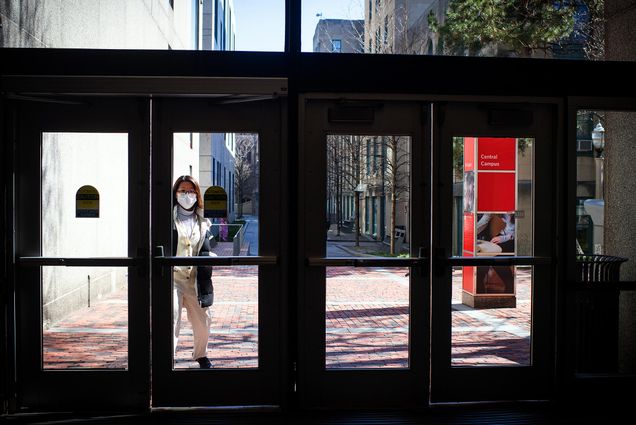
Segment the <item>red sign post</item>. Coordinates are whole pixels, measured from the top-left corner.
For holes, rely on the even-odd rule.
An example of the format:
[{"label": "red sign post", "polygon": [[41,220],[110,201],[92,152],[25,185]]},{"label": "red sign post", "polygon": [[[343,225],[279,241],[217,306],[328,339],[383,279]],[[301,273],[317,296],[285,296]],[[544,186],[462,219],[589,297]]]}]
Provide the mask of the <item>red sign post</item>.
[{"label": "red sign post", "polygon": [[[474,138],[466,137],[464,141],[464,207],[463,230],[463,255],[468,257],[477,256],[490,256],[515,255],[515,213],[517,205],[517,138]],[[509,266],[463,267],[462,286],[462,302],[472,307],[479,308],[514,307],[516,305],[514,268]]]}]

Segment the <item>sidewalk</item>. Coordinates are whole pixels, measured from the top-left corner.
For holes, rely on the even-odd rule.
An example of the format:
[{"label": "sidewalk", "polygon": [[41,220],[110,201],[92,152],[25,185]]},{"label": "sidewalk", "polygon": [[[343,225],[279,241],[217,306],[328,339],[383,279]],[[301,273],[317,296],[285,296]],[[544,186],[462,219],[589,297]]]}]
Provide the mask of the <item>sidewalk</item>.
[{"label": "sidewalk", "polygon": [[[408,367],[409,325],[409,278],[405,276],[407,269],[327,268],[326,295],[326,368],[388,367],[393,368]],[[530,357],[530,339],[531,283],[529,270],[519,270],[517,285],[518,308],[475,310],[461,304],[461,269],[453,271],[452,330],[452,364],[466,366],[513,364],[521,365],[528,364]],[[44,365],[45,369],[90,368],[127,368],[128,324],[127,292],[122,291],[103,298],[93,306],[76,312],[45,330],[43,339]],[[258,268],[254,266],[216,267],[213,276],[215,284],[215,303],[213,307],[209,355],[215,368],[258,368]],[[175,361],[175,368],[192,368],[198,365],[191,360],[192,344],[192,333],[184,310],[182,318],[183,324]]]},{"label": "sidewalk", "polygon": [[[341,228],[340,234],[338,234],[336,224],[332,224],[327,233],[327,256],[333,257],[352,256],[388,256],[389,247],[381,241],[375,240],[364,234],[359,235],[359,246],[355,246],[356,237],[355,232],[345,227]],[[409,247],[405,242],[402,246],[402,253],[408,253]]]}]

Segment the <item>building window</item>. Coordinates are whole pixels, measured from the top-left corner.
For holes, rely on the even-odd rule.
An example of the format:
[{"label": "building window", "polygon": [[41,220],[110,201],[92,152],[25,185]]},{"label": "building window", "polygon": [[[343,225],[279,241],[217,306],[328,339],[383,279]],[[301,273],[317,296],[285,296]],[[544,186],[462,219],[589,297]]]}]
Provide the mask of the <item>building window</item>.
[{"label": "building window", "polygon": [[387,173],[387,143],[382,143],[381,157],[380,160],[381,165],[383,173]]},{"label": "building window", "polygon": [[377,139],[374,139],[373,144],[373,150],[372,157],[373,155],[372,162],[372,172],[375,174],[378,170],[378,166],[377,162],[378,158],[378,146]]},{"label": "building window", "polygon": [[371,233],[374,238],[378,237],[377,236],[377,197],[373,196],[371,199]]},{"label": "building window", "polygon": [[331,52],[336,53],[340,53],[342,52],[341,45],[341,40],[337,39],[333,39],[335,40],[332,40]]},{"label": "building window", "polygon": [[371,21],[373,13],[372,14],[373,3],[372,5],[372,0],[369,0],[369,13],[368,18],[369,16],[369,22]]},{"label": "building window", "polygon": [[365,224],[364,229],[365,227],[365,233],[369,234],[370,232],[370,199],[369,197],[365,197]]}]

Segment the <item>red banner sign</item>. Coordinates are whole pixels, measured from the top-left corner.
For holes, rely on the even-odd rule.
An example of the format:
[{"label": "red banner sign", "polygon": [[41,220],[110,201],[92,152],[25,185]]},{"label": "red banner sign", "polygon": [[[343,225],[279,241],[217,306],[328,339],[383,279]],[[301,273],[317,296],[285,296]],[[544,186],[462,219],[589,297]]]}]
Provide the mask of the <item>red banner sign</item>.
[{"label": "red banner sign", "polygon": [[516,173],[486,172],[479,172],[477,180],[477,212],[514,212],[516,208]]},{"label": "red banner sign", "polygon": [[512,138],[478,138],[478,159],[477,157],[478,170],[489,171],[487,170],[516,171],[516,139]]},{"label": "red banner sign", "polygon": [[[478,255],[513,255],[515,250],[514,235],[514,214],[516,207],[517,178],[516,174],[517,162],[517,138],[483,138],[465,137],[464,141],[463,236],[462,255],[469,258]],[[514,269],[508,266],[498,267],[473,267],[467,266],[462,269],[462,302],[471,306],[490,305],[486,300],[492,300],[494,296],[514,296]],[[490,219],[483,223],[477,220],[481,217],[486,218],[485,213],[489,214]],[[505,220],[501,218],[503,212],[510,215],[505,215]],[[495,305],[504,306],[499,300]],[[514,298],[511,303],[506,306],[514,306]],[[492,251],[484,251],[488,247]],[[477,253],[478,248],[482,254]]]},{"label": "red banner sign", "polygon": [[464,171],[470,171],[474,170],[475,143],[476,139],[471,137],[465,137],[464,140]]},{"label": "red banner sign", "polygon": [[463,250],[473,253],[475,252],[475,236],[474,232],[475,226],[475,213],[464,212],[463,233]]}]

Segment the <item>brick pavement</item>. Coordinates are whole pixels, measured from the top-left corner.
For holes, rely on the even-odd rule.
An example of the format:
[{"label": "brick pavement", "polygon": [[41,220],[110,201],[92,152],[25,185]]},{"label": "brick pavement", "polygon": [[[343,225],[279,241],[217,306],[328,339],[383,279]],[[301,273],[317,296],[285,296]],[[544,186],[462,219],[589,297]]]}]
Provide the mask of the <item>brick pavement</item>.
[{"label": "brick pavement", "polygon": [[[327,268],[326,329],[326,368],[407,367],[409,314],[408,295],[408,278],[404,269]],[[461,304],[461,270],[453,271],[452,340],[452,364],[459,366],[476,366],[488,364],[527,364],[530,356],[530,273],[521,269],[518,274],[518,307],[514,309],[473,310]],[[125,291],[105,297],[90,308],[85,308],[70,315],[64,320],[54,324],[44,331],[44,368],[60,369],[81,367],[112,368],[126,367],[127,325],[127,307]],[[209,354],[215,368],[258,368],[258,333],[257,266],[230,267],[215,268],[215,304],[212,309],[212,321]],[[184,311],[182,329],[175,361],[175,368],[190,368],[198,365],[191,360],[192,334]]]}]

